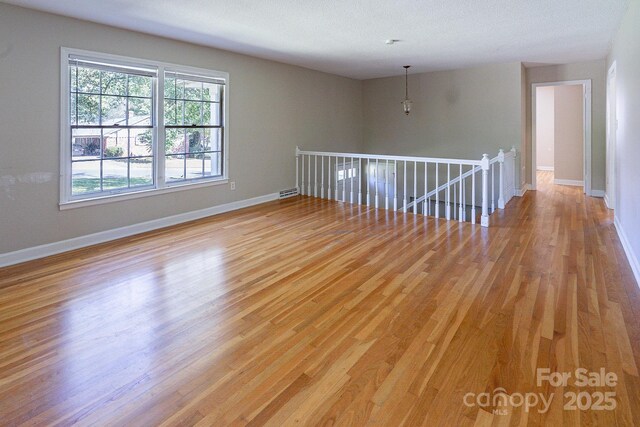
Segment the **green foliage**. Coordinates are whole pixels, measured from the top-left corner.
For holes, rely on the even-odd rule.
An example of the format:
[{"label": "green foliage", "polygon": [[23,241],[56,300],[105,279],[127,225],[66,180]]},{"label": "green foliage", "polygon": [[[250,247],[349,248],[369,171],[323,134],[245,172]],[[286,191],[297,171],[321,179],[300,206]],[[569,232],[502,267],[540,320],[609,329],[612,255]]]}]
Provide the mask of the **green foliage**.
[{"label": "green foliage", "polygon": [[83,155],[88,156],[96,156],[100,155],[100,140],[96,138],[92,138],[84,145],[83,150]]},{"label": "green foliage", "polygon": [[147,151],[148,153],[152,153],[152,141],[153,139],[151,130],[148,130],[143,133],[139,134],[137,138],[139,143],[146,146]]},{"label": "green foliage", "polygon": [[[121,124],[151,126],[153,78],[88,68],[70,66],[72,124],[95,126]],[[184,126],[184,129],[166,129],[165,148],[166,153],[178,153],[203,151],[208,145],[208,133],[202,136],[202,130],[190,129],[193,125],[197,126],[213,124],[212,120],[217,122],[221,90],[219,85],[187,81],[168,77],[165,81],[164,106],[165,125]],[[139,144],[146,145],[148,154],[152,152],[153,132],[149,129],[137,136]],[[118,152],[105,149],[105,157],[119,157]],[[93,148],[87,150],[93,152]]]},{"label": "green foliage", "polygon": [[126,124],[127,117],[148,117],[146,124],[150,124],[151,108],[152,79],[150,77],[129,75],[122,73],[112,72],[83,67],[72,67],[70,69],[71,97],[71,110],[72,122],[81,125],[91,125]]},{"label": "green foliage", "polygon": [[122,157],[124,153],[124,151],[122,147],[106,147],[104,151],[104,157],[114,158],[117,157]]}]

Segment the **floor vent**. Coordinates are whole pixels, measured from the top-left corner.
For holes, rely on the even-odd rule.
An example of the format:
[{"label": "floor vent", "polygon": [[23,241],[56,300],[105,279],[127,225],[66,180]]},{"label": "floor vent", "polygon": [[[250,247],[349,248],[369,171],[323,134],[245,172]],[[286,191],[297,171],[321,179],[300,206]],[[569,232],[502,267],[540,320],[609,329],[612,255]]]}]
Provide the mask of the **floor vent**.
[{"label": "floor vent", "polygon": [[282,199],[292,197],[298,195],[298,189],[296,188],[290,188],[292,189],[288,189],[280,191],[279,195],[279,199]]}]

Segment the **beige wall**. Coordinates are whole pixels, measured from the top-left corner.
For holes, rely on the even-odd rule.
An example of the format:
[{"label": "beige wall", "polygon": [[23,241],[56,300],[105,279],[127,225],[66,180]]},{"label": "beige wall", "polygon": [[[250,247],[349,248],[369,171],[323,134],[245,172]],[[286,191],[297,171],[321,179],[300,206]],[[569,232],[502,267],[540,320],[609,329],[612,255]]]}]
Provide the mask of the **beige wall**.
[{"label": "beige wall", "polygon": [[554,86],[538,87],[536,94],[536,166],[540,169],[554,168]]},{"label": "beige wall", "polygon": [[554,86],[554,155],[555,161],[554,178],[560,180],[583,181],[584,177],[583,165],[584,151],[583,93],[583,85]]},{"label": "beige wall", "polygon": [[[362,82],[283,64],[53,15],[0,4],[0,140],[0,254],[16,250],[276,192],[294,186],[295,174],[294,150],[297,145],[307,149],[357,151],[362,141]],[[230,72],[229,96],[230,178],[237,182],[237,191],[230,191],[228,186],[214,186],[64,211],[59,210],[60,46],[84,49]]]},{"label": "beige wall", "polygon": [[466,69],[409,75],[409,96],[414,101],[412,113],[408,116],[404,115],[400,104],[404,96],[404,76],[367,80],[363,83],[364,127],[364,148],[368,153],[391,154],[480,159],[485,152],[494,157],[500,148],[509,149],[513,146],[520,150],[523,139],[524,116],[522,97],[524,72],[521,63],[508,63]]},{"label": "beige wall", "polygon": [[[608,60],[608,64],[616,63],[616,105],[618,125],[616,137],[616,208],[615,213],[616,219],[624,232],[630,248],[635,254],[637,264],[640,257],[640,222],[637,217],[640,210],[640,168],[637,163],[640,159],[640,24],[640,0],[631,0],[630,5],[614,42],[612,50]],[[636,277],[640,280],[640,265],[636,264]]]},{"label": "beige wall", "polygon": [[[605,152],[606,148],[605,129],[606,94],[606,65],[604,60],[570,64],[535,67],[527,69],[527,90],[526,94],[527,100],[526,104],[527,108],[526,145],[529,157],[531,153],[532,126],[531,101],[531,84],[538,83],[577,80],[591,80],[592,88],[592,103],[591,180],[592,190],[605,190]],[[525,162],[526,173],[526,179],[530,184],[532,177],[531,162]]]}]

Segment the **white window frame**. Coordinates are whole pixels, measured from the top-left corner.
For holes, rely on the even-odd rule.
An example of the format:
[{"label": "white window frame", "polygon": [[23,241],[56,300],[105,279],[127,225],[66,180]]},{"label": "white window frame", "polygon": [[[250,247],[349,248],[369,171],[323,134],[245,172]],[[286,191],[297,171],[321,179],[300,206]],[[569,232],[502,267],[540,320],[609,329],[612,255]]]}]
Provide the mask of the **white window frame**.
[{"label": "white window frame", "polygon": [[[150,196],[160,194],[217,185],[227,184],[229,180],[229,92],[230,83],[229,73],[176,64],[109,54],[72,48],[61,47],[60,98],[60,199],[59,206],[61,210]],[[154,109],[152,155],[154,159],[154,188],[122,190],[78,196],[73,196],[71,190],[72,164],[70,118],[70,87],[68,66],[70,55],[84,56],[97,60],[102,60],[110,64],[134,67],[151,67],[158,71],[154,82],[153,111]],[[164,141],[164,80],[165,70],[224,80],[223,101],[223,157],[222,162],[223,172],[221,176],[169,183],[165,182],[165,144],[158,144],[159,141]]]}]

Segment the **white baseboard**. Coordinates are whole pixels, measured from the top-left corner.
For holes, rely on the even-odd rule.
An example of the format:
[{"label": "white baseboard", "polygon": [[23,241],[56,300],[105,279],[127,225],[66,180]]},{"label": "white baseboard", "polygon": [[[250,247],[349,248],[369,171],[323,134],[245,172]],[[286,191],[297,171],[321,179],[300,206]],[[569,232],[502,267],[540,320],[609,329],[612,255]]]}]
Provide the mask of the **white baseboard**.
[{"label": "white baseboard", "polygon": [[594,197],[603,198],[605,197],[605,193],[604,190],[596,190],[592,189],[591,192],[591,196]]},{"label": "white baseboard", "polygon": [[614,216],[614,221],[615,227],[619,237],[628,260],[634,275],[636,283],[640,288],[640,263],[630,244],[625,232],[617,216]]},{"label": "white baseboard", "polygon": [[73,238],[61,241],[23,249],[17,251],[0,254],[0,267],[3,267],[53,255],[72,250],[154,230],[214,215],[239,209],[279,199],[279,192],[249,199],[229,203],[199,210],[180,214],[100,232]]},{"label": "white baseboard", "polygon": [[554,179],[554,184],[559,185],[579,186],[584,186],[584,181],[580,180],[574,180],[558,179]]},{"label": "white baseboard", "polygon": [[536,167],[538,171],[554,171],[554,167],[552,166],[538,166]]},{"label": "white baseboard", "polygon": [[605,192],[604,196],[604,200],[605,204],[606,205],[608,209],[614,209],[614,208],[611,204],[607,194]]},{"label": "white baseboard", "polygon": [[529,184],[524,184],[523,188],[522,189],[516,188],[515,191],[515,196],[520,197],[522,197],[529,189],[530,191],[531,185]]}]

